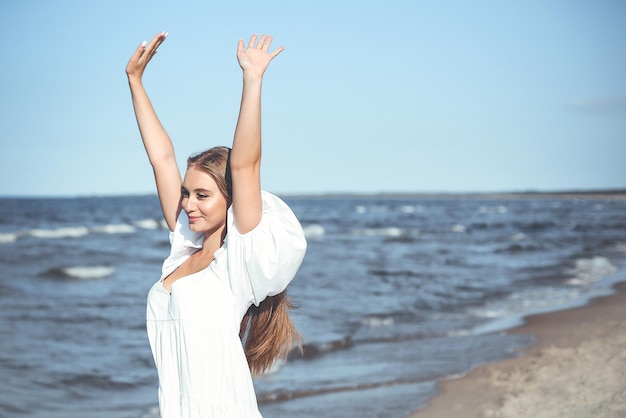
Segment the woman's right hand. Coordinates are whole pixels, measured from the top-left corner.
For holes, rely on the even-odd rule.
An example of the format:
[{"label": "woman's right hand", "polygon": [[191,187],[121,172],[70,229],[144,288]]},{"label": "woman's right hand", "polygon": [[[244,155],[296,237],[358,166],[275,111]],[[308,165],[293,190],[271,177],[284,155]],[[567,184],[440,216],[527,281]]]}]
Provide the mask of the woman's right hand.
[{"label": "woman's right hand", "polygon": [[126,68],[126,73],[129,79],[141,80],[144,71],[148,63],[157,52],[158,48],[166,38],[168,33],[166,32],[161,32],[154,37],[147,45],[145,41],[140,44],[133,55],[128,62]]}]

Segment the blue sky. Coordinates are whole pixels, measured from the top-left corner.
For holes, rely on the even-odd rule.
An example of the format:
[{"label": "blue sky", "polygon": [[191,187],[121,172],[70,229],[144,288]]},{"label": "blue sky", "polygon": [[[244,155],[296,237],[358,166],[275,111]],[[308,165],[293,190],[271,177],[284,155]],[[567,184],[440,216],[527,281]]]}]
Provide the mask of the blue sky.
[{"label": "blue sky", "polygon": [[174,142],[181,167],[188,155],[214,145],[230,144],[238,110],[241,78],[235,55],[237,38],[268,31],[286,50],[270,65],[264,84],[264,133],[263,187],[277,193],[366,192],[468,192],[626,188],[626,2],[622,1],[399,1],[221,1],[26,1],[1,3],[0,20],[4,33],[0,39],[0,196],[133,194],[154,192],[153,179],[134,120],[124,67],[138,43],[165,29],[170,33],[143,79],[158,113]]}]

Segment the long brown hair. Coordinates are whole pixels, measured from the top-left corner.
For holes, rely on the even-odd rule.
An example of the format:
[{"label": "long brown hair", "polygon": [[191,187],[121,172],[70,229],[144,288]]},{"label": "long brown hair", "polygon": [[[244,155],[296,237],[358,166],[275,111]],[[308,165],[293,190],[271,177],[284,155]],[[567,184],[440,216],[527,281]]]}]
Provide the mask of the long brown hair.
[{"label": "long brown hair", "polygon": [[[283,292],[276,295],[265,298],[258,306],[252,305],[243,317],[240,327],[240,334],[248,364],[252,374],[260,374],[272,367],[277,360],[286,358],[296,345],[302,351],[301,336],[291,319],[289,312],[295,308],[284,290]],[[212,177],[226,200],[229,207],[232,202],[232,180],[230,175],[229,158],[231,149],[227,147],[216,147],[191,156],[187,160],[188,167],[195,167],[201,169]]]}]

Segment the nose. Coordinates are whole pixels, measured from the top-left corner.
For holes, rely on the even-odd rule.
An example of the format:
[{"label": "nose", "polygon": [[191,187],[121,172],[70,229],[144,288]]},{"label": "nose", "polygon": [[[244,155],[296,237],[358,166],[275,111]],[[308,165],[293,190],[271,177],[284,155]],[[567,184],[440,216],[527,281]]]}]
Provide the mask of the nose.
[{"label": "nose", "polygon": [[187,196],[183,198],[182,205],[183,209],[188,213],[190,213],[193,209],[195,206],[195,204],[191,196]]}]

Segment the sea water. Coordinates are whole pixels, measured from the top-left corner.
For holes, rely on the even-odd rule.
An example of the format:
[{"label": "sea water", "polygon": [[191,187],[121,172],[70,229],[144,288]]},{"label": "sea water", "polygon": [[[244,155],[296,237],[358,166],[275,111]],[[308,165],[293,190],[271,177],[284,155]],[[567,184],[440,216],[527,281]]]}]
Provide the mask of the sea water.
[{"label": "sea water", "polygon": [[[437,391],[437,379],[462,374],[479,364],[516,355],[533,337],[506,333],[528,314],[556,310],[586,303],[590,298],[609,293],[615,281],[626,280],[626,200],[538,195],[518,197],[441,196],[284,197],[301,221],[309,243],[306,259],[288,291],[298,307],[292,316],[304,337],[304,355],[295,354],[255,381],[261,412],[268,418],[328,417],[399,418],[424,405]],[[0,199],[0,375],[4,384],[0,396],[0,417],[81,417],[134,418],[158,416],[156,393],[158,383],[145,332],[145,303],[147,291],[159,276],[161,263],[168,253],[168,237],[155,196]]]}]

